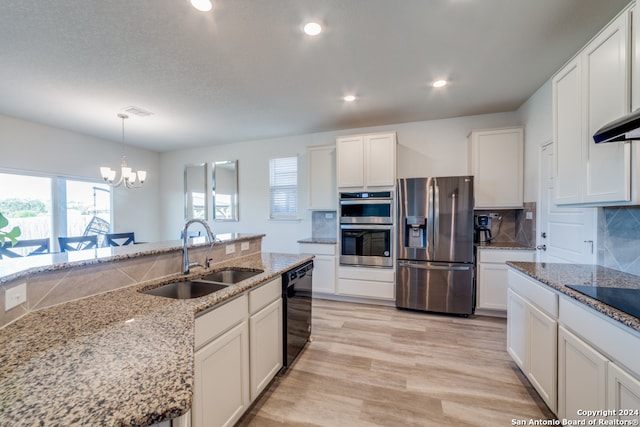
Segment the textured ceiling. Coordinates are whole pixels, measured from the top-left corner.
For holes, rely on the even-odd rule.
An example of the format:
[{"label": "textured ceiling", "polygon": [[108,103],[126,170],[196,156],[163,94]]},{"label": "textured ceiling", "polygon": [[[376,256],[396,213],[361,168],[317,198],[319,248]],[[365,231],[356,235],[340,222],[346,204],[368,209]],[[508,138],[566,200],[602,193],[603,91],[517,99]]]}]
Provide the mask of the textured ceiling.
[{"label": "textured ceiling", "polygon": [[[152,117],[130,119],[126,125],[126,143],[158,151],[306,133],[515,110],[626,4],[628,0],[216,0],[212,12],[197,12],[187,0],[58,0],[45,2],[30,0],[1,0],[0,5],[0,113],[116,141],[120,141],[120,123],[116,113],[131,105],[153,112]],[[314,39],[301,33],[300,26],[308,18],[324,21],[326,31]],[[452,82],[446,89],[435,90],[428,85],[432,80],[444,77]],[[341,96],[353,92],[360,98],[353,104],[344,104]]]}]

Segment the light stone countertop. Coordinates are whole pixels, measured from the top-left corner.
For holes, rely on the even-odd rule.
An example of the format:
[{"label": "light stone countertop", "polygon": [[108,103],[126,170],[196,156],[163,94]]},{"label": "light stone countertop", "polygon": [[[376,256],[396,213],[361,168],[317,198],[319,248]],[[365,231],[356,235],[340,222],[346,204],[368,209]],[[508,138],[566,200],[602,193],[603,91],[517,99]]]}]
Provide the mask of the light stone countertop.
[{"label": "light stone countertop", "polygon": [[525,262],[512,262],[508,261],[507,264],[519,271],[582,303],[627,326],[640,332],[640,319],[567,287],[564,285],[582,285],[604,287],[636,289],[640,291],[640,276],[630,274],[598,265]]},{"label": "light stone countertop", "polygon": [[479,249],[502,250],[535,250],[535,247],[531,246],[523,245],[519,243],[513,242],[493,242],[488,244],[478,244],[480,243],[475,244],[476,248]]},{"label": "light stone countertop", "polygon": [[[261,253],[216,264],[214,270],[230,266],[265,270],[261,274],[203,297],[189,300],[178,300],[143,294],[138,291],[158,286],[184,276],[154,280],[30,313],[0,330],[0,426],[144,426],[183,415],[191,408],[193,391],[194,319],[197,314],[309,260],[311,256],[284,254]],[[201,276],[205,272],[201,271],[187,277]]]}]

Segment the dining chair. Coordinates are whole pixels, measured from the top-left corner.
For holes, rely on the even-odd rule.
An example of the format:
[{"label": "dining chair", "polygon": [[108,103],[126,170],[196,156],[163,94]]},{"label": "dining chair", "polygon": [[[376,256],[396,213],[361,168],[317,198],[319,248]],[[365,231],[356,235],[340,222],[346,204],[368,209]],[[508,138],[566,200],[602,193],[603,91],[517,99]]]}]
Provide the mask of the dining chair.
[{"label": "dining chair", "polygon": [[127,232],[123,233],[110,233],[106,234],[106,240],[108,246],[122,246],[131,244],[135,244],[135,237],[134,232]]},{"label": "dining chair", "polygon": [[88,235],[86,236],[60,237],[58,239],[60,246],[60,250],[63,252],[70,251],[74,251],[95,248],[97,247],[97,235]]},{"label": "dining chair", "polygon": [[[12,246],[6,241],[4,245],[0,246],[0,259],[4,257],[10,258],[14,258],[33,255],[50,253],[50,241],[47,237],[42,239],[33,239],[19,240],[16,244]],[[22,253],[14,251],[17,248],[34,248],[23,255]]]}]

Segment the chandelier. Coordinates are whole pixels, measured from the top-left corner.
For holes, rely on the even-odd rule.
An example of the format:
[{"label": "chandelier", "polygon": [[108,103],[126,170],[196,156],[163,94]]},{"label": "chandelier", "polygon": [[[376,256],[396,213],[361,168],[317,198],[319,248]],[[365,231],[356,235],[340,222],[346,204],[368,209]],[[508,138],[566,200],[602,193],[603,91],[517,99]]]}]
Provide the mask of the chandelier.
[{"label": "chandelier", "polygon": [[144,183],[146,179],[146,171],[140,170],[136,173],[127,165],[124,150],[125,145],[124,142],[124,122],[129,116],[121,113],[116,116],[122,119],[122,145],[121,168],[121,174],[118,180],[116,182],[116,174],[117,172],[109,167],[100,167],[100,173],[105,182],[114,187],[117,187],[124,184],[125,188],[140,188]]}]

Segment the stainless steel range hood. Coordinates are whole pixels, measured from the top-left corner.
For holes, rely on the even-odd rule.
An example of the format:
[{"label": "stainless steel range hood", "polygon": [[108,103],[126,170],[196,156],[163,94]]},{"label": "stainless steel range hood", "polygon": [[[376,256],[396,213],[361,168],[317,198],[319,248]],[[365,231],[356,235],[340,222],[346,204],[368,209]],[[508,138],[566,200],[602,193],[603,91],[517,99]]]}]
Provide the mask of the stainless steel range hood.
[{"label": "stainless steel range hood", "polygon": [[640,139],[640,109],[637,110],[618,119],[608,123],[600,128],[593,136],[594,142],[597,143],[604,143]]}]

